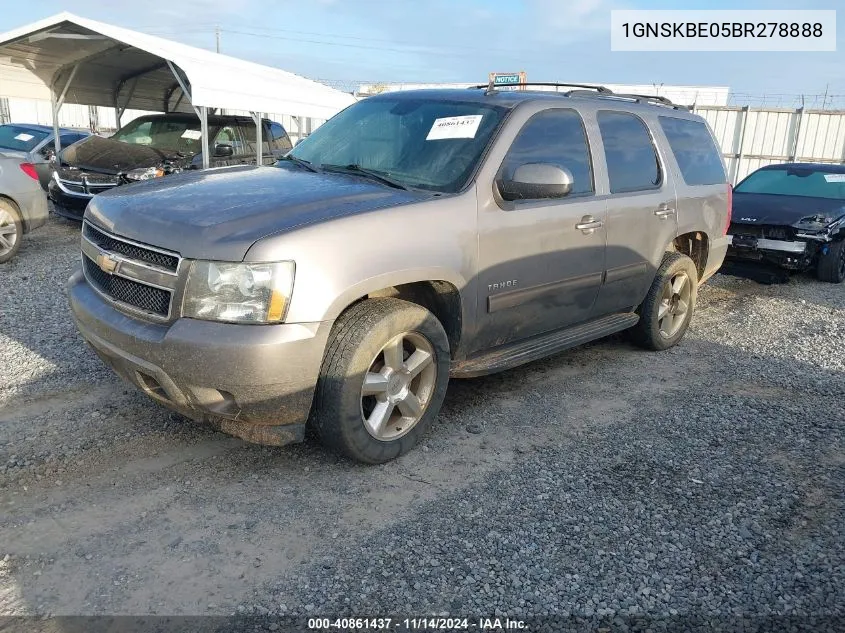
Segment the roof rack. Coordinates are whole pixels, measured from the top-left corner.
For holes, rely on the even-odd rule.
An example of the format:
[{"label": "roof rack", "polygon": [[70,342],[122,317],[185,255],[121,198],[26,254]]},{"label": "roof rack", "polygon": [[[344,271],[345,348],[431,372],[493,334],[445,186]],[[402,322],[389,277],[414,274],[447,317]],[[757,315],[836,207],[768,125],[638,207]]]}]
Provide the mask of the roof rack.
[{"label": "roof rack", "polygon": [[491,80],[488,84],[483,84],[472,86],[472,89],[486,89],[486,94],[490,94],[495,91],[497,87],[511,87],[542,86],[565,87],[584,89],[587,90],[593,90],[597,93],[606,94],[612,94],[611,90],[604,86],[598,85],[564,83],[546,82],[528,82],[509,84],[505,84],[498,86]]},{"label": "roof rack", "polygon": [[[661,105],[679,110],[689,110],[690,107],[676,104],[666,97],[655,95],[646,95],[631,93],[616,93],[604,86],[600,85],[536,82],[526,83],[507,84],[508,87],[539,86],[569,87],[576,89],[563,92],[556,91],[550,94],[565,96],[592,96],[598,98],[615,99]],[[486,88],[485,94],[493,94],[497,87],[492,81],[486,85],[477,85],[471,88],[476,89]]]}]

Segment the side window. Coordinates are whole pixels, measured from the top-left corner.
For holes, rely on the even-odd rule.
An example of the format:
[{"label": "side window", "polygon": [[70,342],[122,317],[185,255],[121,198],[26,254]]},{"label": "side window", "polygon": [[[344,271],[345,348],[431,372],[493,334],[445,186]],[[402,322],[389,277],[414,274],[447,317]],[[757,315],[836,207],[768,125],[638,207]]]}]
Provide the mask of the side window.
[{"label": "side window", "polygon": [[227,144],[232,146],[234,154],[237,155],[245,153],[243,143],[236,127],[232,126],[224,126],[219,131],[215,140],[215,144]]},{"label": "side window", "polygon": [[286,132],[282,125],[276,122],[271,122],[270,127],[271,147],[275,150],[281,150],[285,151],[291,149],[292,145]]},{"label": "side window", "polygon": [[610,188],[611,193],[617,193],[653,189],[661,184],[661,171],[657,155],[649,132],[644,122],[637,116],[627,113],[611,111],[600,111],[597,117],[606,157]]},{"label": "side window", "polygon": [[682,174],[685,184],[692,185],[722,184],[727,181],[720,153],[705,123],[698,121],[672,117],[660,116],[659,120]]},{"label": "side window", "polygon": [[552,109],[535,114],[522,128],[510,148],[504,160],[501,173],[504,178],[511,178],[516,168],[525,163],[550,163],[569,170],[573,177],[573,188],[570,195],[593,193],[594,189],[589,148],[582,119],[578,113],[569,109]]},{"label": "side window", "polygon": [[[256,142],[256,130],[255,125],[248,123],[241,123],[239,126],[240,134],[243,139],[244,143],[241,153],[255,154],[256,150],[255,144]],[[263,139],[262,143],[264,146],[264,151],[267,152],[267,140]]]},{"label": "side window", "polygon": [[60,139],[61,147],[64,148],[69,146],[81,139],[82,135],[69,133],[60,135]]}]

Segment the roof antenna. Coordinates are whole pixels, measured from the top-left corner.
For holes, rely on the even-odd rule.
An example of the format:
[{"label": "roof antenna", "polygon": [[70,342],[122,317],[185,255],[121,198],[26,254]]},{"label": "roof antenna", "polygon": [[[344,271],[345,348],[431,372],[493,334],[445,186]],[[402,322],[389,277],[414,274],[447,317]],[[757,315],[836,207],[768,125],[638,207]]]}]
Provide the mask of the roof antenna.
[{"label": "roof antenna", "polygon": [[488,84],[487,88],[485,91],[485,95],[488,96],[494,93],[495,93],[495,87],[494,78],[491,77]]}]

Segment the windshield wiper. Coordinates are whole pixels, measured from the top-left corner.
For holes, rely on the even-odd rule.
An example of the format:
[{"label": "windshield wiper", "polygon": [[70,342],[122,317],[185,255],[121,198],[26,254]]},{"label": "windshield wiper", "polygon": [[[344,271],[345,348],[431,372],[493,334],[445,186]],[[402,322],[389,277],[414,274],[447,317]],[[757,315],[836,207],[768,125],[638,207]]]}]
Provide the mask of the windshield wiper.
[{"label": "windshield wiper", "polygon": [[280,158],[280,160],[289,161],[312,172],[318,173],[316,172],[320,171],[308,161],[289,154]]},{"label": "windshield wiper", "polygon": [[378,181],[391,187],[407,191],[409,187],[391,178],[382,172],[361,167],[360,165],[352,164],[344,166],[340,165],[322,164],[321,169],[328,171],[335,171],[343,173],[350,173],[356,175],[360,175]]}]

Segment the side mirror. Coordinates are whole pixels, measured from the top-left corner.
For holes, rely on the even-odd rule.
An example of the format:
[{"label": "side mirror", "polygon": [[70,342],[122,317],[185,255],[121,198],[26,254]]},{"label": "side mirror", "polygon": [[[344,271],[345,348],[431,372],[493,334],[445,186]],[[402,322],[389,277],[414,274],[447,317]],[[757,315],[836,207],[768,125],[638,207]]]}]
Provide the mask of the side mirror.
[{"label": "side mirror", "polygon": [[216,157],[230,157],[234,155],[233,145],[223,143],[219,143],[215,145],[213,155]]},{"label": "side mirror", "polygon": [[572,190],[574,179],[572,173],[567,169],[552,164],[542,163],[529,163],[518,166],[510,180],[500,180],[498,184],[500,195],[506,200],[510,201],[522,199],[553,199],[566,197]]}]

